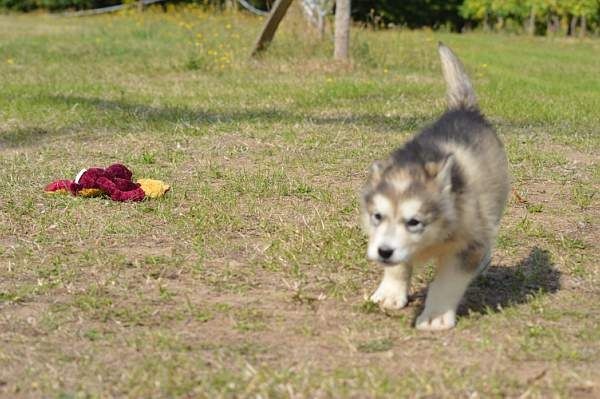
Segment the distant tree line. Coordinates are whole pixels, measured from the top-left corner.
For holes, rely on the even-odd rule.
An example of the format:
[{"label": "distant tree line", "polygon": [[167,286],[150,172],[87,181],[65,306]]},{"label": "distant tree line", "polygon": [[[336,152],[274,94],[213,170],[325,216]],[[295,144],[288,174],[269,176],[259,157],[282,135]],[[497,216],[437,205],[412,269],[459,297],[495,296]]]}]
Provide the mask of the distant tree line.
[{"label": "distant tree line", "polygon": [[459,9],[461,16],[466,20],[473,21],[486,30],[509,30],[524,31],[531,34],[564,33],[568,35],[585,35],[590,28],[597,32],[599,28],[600,14],[600,1],[596,0],[465,0]]},{"label": "distant tree line", "polygon": [[120,0],[0,0],[0,8],[16,11],[21,11],[25,12],[40,9],[44,9],[50,11],[59,11],[73,9],[73,10],[90,9],[124,3]]},{"label": "distant tree line", "polygon": [[[354,20],[378,28],[401,26],[411,28],[427,27],[457,31],[480,29],[492,31],[506,31],[541,35],[548,34],[583,35],[591,32],[600,34],[600,0],[352,0],[352,16]],[[97,8],[121,3],[121,0],[0,0],[0,8],[21,11],[30,11],[36,9],[45,9],[51,11]],[[182,3],[191,2],[210,8],[218,8],[233,0],[177,0],[168,2]],[[247,0],[261,8],[275,0]]]},{"label": "distant tree line", "polygon": [[363,22],[376,27],[404,26],[410,28],[430,27],[434,29],[444,28],[456,31],[462,29],[465,25],[467,21],[460,13],[460,8],[465,0],[352,0],[352,15],[354,20]]}]

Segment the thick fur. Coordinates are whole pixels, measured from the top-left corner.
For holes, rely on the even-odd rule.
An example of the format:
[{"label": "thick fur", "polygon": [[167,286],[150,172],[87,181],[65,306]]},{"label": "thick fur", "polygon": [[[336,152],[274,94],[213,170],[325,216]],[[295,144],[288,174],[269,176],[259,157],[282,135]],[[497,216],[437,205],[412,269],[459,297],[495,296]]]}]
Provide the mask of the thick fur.
[{"label": "thick fur", "polygon": [[434,123],[423,130],[384,161],[376,161],[371,168],[371,173],[362,193],[362,217],[365,230],[369,236],[368,257],[384,265],[384,279],[370,299],[387,308],[399,308],[406,305],[413,266],[432,259],[438,264],[438,273],[429,288],[424,311],[417,319],[415,327],[425,330],[439,330],[452,328],[456,321],[456,309],[468,285],[476,275],[488,266],[492,248],[509,191],[509,179],[506,155],[502,144],[491,126],[478,109],[474,91],[461,63],[449,48],[440,43],[439,48],[443,72],[447,85],[448,110]]}]

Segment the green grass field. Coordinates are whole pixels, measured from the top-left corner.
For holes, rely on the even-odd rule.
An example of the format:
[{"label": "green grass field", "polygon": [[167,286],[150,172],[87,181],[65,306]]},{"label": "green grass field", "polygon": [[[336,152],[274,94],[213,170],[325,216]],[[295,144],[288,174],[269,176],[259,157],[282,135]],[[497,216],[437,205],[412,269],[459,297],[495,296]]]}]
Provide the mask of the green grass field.
[{"label": "green grass field", "polygon": [[[71,19],[41,15],[0,17],[0,397],[34,397],[309,397],[448,397],[595,398],[600,396],[600,301],[598,253],[600,249],[600,40],[353,29],[351,66],[331,63],[332,43],[311,33],[294,8],[265,57],[252,61],[246,58],[263,21],[243,14],[214,15],[187,9]],[[381,270],[366,261],[366,241],[358,225],[358,192],[371,162],[382,157],[444,111],[444,86],[435,45],[441,39],[459,54],[473,78],[483,111],[492,120],[508,149],[514,191],[506,212],[491,269],[468,290],[456,330],[424,334],[411,327],[432,272],[427,268],[417,273],[411,303],[401,311],[384,313],[365,299],[376,288]],[[165,198],[132,204],[43,194],[43,186],[54,179],[73,178],[81,168],[115,163],[125,162],[138,177],[159,178],[174,186]]]}]

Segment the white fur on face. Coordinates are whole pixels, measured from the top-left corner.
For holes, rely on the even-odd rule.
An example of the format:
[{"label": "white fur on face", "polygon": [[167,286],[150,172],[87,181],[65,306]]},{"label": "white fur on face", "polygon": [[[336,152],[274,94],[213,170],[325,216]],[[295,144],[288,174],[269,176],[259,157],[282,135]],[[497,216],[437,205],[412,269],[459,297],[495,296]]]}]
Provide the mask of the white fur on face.
[{"label": "white fur on face", "polygon": [[382,214],[382,219],[380,223],[372,228],[368,248],[368,258],[372,260],[382,261],[379,254],[379,249],[382,248],[393,250],[392,256],[386,261],[393,264],[407,262],[413,253],[415,248],[415,238],[413,234],[408,232],[404,224],[405,220],[412,218],[417,214],[422,203],[419,199],[412,199],[399,204],[397,213],[390,199],[382,195],[377,195],[373,198],[374,212]]},{"label": "white fur on face", "polygon": [[416,216],[422,205],[422,201],[418,199],[410,199],[400,204],[400,211],[401,215],[404,220],[408,220]]},{"label": "white fur on face", "polygon": [[391,184],[397,192],[404,192],[409,186],[411,182],[409,179],[391,179]]},{"label": "white fur on face", "polygon": [[391,201],[386,197],[382,195],[377,195],[373,197],[373,202],[375,210],[386,218],[393,218],[394,209]]}]

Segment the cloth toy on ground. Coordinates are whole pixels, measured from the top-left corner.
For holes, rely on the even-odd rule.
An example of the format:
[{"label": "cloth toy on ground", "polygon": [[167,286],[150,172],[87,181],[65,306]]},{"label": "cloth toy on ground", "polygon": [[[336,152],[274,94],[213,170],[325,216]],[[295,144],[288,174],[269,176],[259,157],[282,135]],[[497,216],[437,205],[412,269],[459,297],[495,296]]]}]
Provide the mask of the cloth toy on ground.
[{"label": "cloth toy on ground", "polygon": [[163,196],[171,187],[160,180],[146,179],[139,179],[136,183],[132,179],[132,173],[128,168],[121,164],[114,164],[105,169],[97,168],[85,169],[79,172],[74,180],[59,180],[51,183],[46,186],[44,191],[49,194],[60,193],[69,193],[80,196],[87,197],[98,196],[104,194],[108,195],[113,201],[141,201],[146,197],[155,198]]}]

